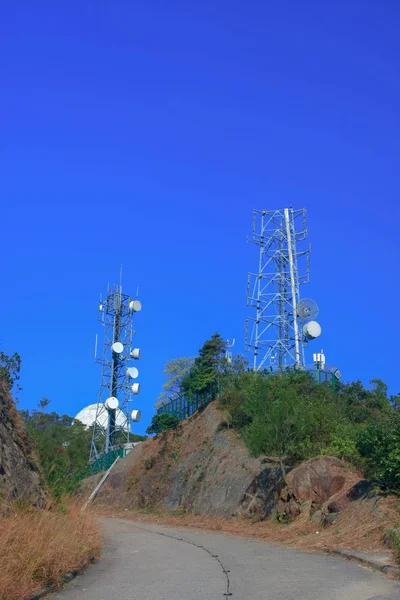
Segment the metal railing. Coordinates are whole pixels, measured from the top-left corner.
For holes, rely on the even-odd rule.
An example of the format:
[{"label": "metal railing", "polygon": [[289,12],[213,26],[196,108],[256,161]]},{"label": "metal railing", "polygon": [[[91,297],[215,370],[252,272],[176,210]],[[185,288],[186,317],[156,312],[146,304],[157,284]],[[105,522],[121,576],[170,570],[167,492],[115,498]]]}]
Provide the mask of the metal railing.
[{"label": "metal railing", "polygon": [[184,420],[188,418],[201,408],[207,405],[212,401],[216,399],[218,395],[216,386],[204,392],[195,393],[189,401],[184,395],[177,396],[157,409],[157,414],[167,414],[174,415],[181,420]]},{"label": "metal railing", "polygon": [[98,474],[100,472],[107,471],[115,461],[117,457],[121,458],[126,456],[126,449],[121,447],[122,448],[117,448],[103,455],[91,463],[87,466],[82,474],[82,478],[90,477],[90,476]]}]

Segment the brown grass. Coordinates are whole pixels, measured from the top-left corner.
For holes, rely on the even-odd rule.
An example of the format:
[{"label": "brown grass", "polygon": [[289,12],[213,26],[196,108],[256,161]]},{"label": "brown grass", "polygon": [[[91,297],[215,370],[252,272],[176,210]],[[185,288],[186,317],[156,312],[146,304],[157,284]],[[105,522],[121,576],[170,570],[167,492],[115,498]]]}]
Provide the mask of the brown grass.
[{"label": "brown grass", "polygon": [[24,506],[14,503],[0,521],[0,600],[22,600],[50,585],[56,589],[61,585],[63,575],[72,571],[80,570],[92,560],[100,556],[102,544],[100,529],[96,518],[86,513],[80,513],[80,505],[71,504],[61,511],[60,509],[46,510]]}]

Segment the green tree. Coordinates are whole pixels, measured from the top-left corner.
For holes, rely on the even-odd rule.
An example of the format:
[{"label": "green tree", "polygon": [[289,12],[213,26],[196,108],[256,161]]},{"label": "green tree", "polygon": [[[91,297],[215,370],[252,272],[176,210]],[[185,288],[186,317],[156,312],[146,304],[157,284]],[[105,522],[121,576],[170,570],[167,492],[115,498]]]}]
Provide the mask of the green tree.
[{"label": "green tree", "polygon": [[[80,422],[67,415],[59,415],[55,412],[47,413],[42,410],[33,410],[32,412],[26,411],[20,411],[27,425],[28,433],[33,440],[46,482],[56,497],[66,493],[70,493],[77,490],[80,484],[80,476],[87,464],[90,447],[92,430],[87,428]],[[45,397],[39,403],[39,409],[46,408],[49,402]]]},{"label": "green tree", "polygon": [[171,415],[166,413],[158,414],[153,416],[151,424],[145,432],[151,435],[160,433],[166,431],[170,429],[175,429],[180,425],[180,420],[175,415]]},{"label": "green tree", "polygon": [[188,374],[184,377],[181,384],[182,390],[189,401],[194,398],[195,394],[201,392],[211,392],[216,391],[224,365],[226,345],[221,336],[216,332],[210,339],[205,342],[199,351],[199,355],[195,358],[194,363]]},{"label": "green tree", "polygon": [[317,454],[330,440],[339,416],[334,403],[331,400],[331,391],[328,386],[317,384],[310,374],[304,372],[292,371],[278,375],[255,374],[253,382],[247,393],[247,399],[244,405],[246,411],[253,419],[244,431],[244,437],[251,451],[255,454],[273,454],[279,456],[283,470],[286,460],[301,460]]},{"label": "green tree", "polygon": [[393,408],[389,411],[384,411],[379,418],[369,422],[366,427],[361,433],[358,445],[360,453],[366,460],[367,474],[370,476],[378,479],[383,487],[395,490],[400,490],[400,412]]},{"label": "green tree", "polygon": [[5,382],[10,391],[16,383],[17,392],[22,389],[17,382],[18,382],[20,378],[21,358],[19,354],[15,353],[11,355],[8,354],[3,351],[0,351],[0,379]]},{"label": "green tree", "polygon": [[390,401],[387,396],[387,386],[379,379],[374,379],[370,382],[373,389],[367,390],[359,380],[348,384],[340,383],[339,385],[336,399],[347,418],[352,422],[356,424],[365,424],[377,418],[382,411],[389,410],[391,406]]},{"label": "green tree", "polygon": [[194,357],[184,357],[182,358],[175,358],[167,361],[166,366],[163,372],[166,378],[166,381],[163,385],[163,390],[157,399],[157,403],[163,403],[182,393],[181,386],[182,388],[182,381],[188,374],[194,363]]}]

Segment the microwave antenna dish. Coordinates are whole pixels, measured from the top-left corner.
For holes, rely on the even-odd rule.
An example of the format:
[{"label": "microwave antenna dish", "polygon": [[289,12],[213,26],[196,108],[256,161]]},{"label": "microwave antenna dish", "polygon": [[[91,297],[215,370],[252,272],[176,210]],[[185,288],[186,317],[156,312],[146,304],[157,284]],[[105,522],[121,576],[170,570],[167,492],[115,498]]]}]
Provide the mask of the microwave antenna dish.
[{"label": "microwave antenna dish", "polygon": [[306,298],[299,301],[297,308],[297,314],[300,320],[302,321],[315,320],[319,313],[318,305],[314,300]]}]

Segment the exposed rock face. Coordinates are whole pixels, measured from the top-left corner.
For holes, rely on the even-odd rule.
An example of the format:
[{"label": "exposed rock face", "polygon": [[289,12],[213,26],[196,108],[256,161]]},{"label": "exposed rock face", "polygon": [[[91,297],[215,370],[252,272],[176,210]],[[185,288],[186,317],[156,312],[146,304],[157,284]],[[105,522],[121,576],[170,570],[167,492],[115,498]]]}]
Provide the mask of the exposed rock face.
[{"label": "exposed rock face", "polygon": [[44,495],[41,476],[22,422],[17,412],[13,401],[3,382],[0,382],[0,505],[14,499],[24,500],[39,507],[44,501]]},{"label": "exposed rock face", "polygon": [[295,518],[305,509],[310,510],[311,514],[320,509],[322,522],[330,523],[345,505],[351,501],[352,490],[359,485],[360,479],[349,467],[346,463],[334,457],[324,457],[310,460],[293,469],[286,477],[286,486],[282,489],[278,506],[278,512],[286,514],[290,518]]},{"label": "exposed rock face", "polygon": [[[227,429],[220,411],[212,403],[202,412],[198,413],[185,422],[180,433],[167,432],[145,442],[134,448],[126,459],[119,461],[97,496],[96,502],[125,508],[146,507],[161,505],[170,509],[185,508],[198,514],[221,515],[227,516],[241,514],[264,519],[276,506],[283,481],[278,461],[271,459],[258,459],[250,457],[248,451],[235,433]],[[95,484],[92,477],[87,489],[93,488]]]}]

